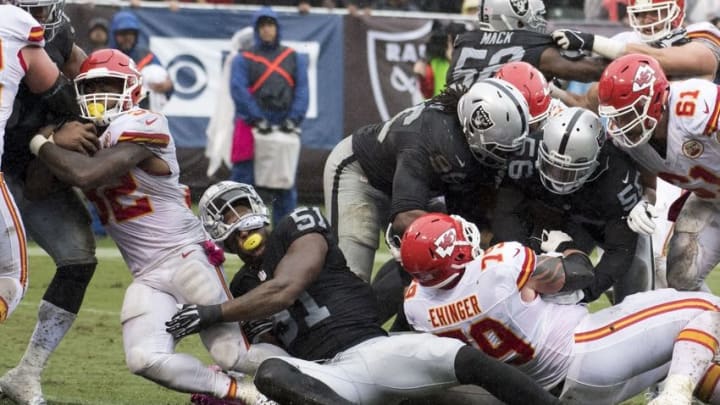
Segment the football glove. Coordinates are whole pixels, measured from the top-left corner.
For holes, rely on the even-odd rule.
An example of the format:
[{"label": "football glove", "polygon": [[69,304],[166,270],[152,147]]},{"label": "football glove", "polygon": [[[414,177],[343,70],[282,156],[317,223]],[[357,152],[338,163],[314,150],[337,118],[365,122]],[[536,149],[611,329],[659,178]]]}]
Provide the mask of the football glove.
[{"label": "football glove", "polygon": [[272,129],[269,123],[266,119],[261,119],[257,121],[256,121],[253,126],[260,134],[268,134],[270,133]]},{"label": "football glove", "polygon": [[388,248],[392,256],[397,262],[401,263],[401,252],[400,248],[401,242],[401,237],[395,234],[392,229],[392,223],[389,223],[385,233],[385,241]]},{"label": "football glove", "polygon": [[178,340],[191,334],[197,333],[221,321],[222,319],[222,313],[220,304],[206,306],[193,304],[189,305],[177,304],[180,311],[175,314],[170,321],[166,322],[166,331],[172,335],[174,339]]},{"label": "football glove", "polygon": [[642,200],[632,209],[627,218],[627,224],[631,230],[639,234],[652,235],[656,228],[656,223],[652,220],[658,216],[657,208],[646,200]]},{"label": "football glove", "polygon": [[657,48],[666,48],[674,46],[680,46],[690,42],[691,41],[687,34],[687,30],[684,28],[680,28],[670,32],[664,37],[658,40],[651,43],[650,45]]},{"label": "football glove", "polygon": [[567,234],[561,231],[557,230],[550,230],[552,231],[543,230],[542,235],[541,243],[540,247],[543,252],[547,253],[558,252],[560,245],[566,242],[572,242],[573,239]]},{"label": "football glove", "polygon": [[247,321],[242,323],[241,328],[250,343],[261,343],[259,338],[266,333],[270,332],[273,328],[273,322],[269,319],[263,319],[259,320]]},{"label": "football glove", "polygon": [[592,51],[595,38],[593,34],[567,29],[555,30],[551,35],[553,40],[557,46],[565,50],[580,51]]}]

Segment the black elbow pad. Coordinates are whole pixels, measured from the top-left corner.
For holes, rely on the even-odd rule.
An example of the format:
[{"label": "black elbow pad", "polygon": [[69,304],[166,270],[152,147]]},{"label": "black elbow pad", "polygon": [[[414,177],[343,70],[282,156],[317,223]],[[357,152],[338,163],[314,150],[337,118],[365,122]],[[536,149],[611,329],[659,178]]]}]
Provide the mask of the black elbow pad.
[{"label": "black elbow pad", "polygon": [[60,73],[56,81],[51,88],[41,95],[41,97],[51,111],[61,116],[71,116],[75,117],[79,115],[80,111],[76,99],[76,94],[73,82]]},{"label": "black elbow pad", "polygon": [[565,283],[563,287],[560,291],[572,291],[585,288],[593,282],[594,274],[594,268],[588,256],[583,253],[578,251],[579,252],[572,253],[562,258],[563,268],[565,275]]}]

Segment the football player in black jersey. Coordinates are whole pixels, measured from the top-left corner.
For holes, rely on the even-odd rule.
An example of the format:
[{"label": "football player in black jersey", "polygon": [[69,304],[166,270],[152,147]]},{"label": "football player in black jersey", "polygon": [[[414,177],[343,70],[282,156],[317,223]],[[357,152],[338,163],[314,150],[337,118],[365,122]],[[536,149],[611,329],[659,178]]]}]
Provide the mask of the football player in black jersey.
[{"label": "football player in black jersey", "polygon": [[232,288],[236,298],[221,305],[185,307],[167,323],[168,331],[177,339],[199,331],[215,323],[260,320],[271,317],[273,334],[292,357],[274,357],[261,364],[254,380],[258,389],[270,398],[281,403],[338,405],[355,403],[378,404],[396,403],[404,398],[423,395],[459,384],[476,384],[484,387],[508,404],[557,403],[556,399],[525,376],[455,339],[435,337],[429,334],[406,334],[390,336],[378,325],[375,299],[370,286],[350,271],[326,221],[317,208],[299,208],[284,218],[269,232],[267,210],[252,186],[226,181],[207,189],[199,208],[202,221],[212,238],[222,243],[226,251],[236,253],[247,265],[233,279]]},{"label": "football player in black jersey", "polygon": [[[491,207],[504,159],[501,155],[518,148],[529,127],[527,102],[517,88],[503,81],[489,79],[478,83],[463,94],[464,88],[449,88],[438,96],[401,112],[386,122],[362,127],[338,144],[327,159],[324,172],[325,207],[340,246],[352,271],[369,281],[381,232],[390,221],[391,227],[387,232],[390,240],[401,233],[416,217],[433,210],[429,207],[434,197],[443,196],[447,211],[468,217],[482,229],[488,229],[486,213]],[[373,283],[381,306],[381,323],[401,309],[403,287],[411,281],[391,260],[384,266]],[[402,323],[392,330],[403,329]]]},{"label": "football player in black jersey", "polygon": [[478,213],[467,214],[466,209],[488,209],[490,204],[470,196],[473,192],[486,198],[494,195],[490,192],[480,193],[485,189],[494,189],[504,161],[503,155],[519,148],[528,131],[528,106],[521,93],[507,82],[496,79],[488,79],[472,86],[469,90],[452,88],[425,102],[404,110],[386,122],[362,127],[339,143],[328,157],[324,171],[325,207],[350,269],[366,281],[370,279],[381,232],[390,221],[393,233],[399,236],[414,219],[428,211],[427,204],[434,196],[445,196],[449,212],[461,214],[481,225]]},{"label": "football player in black jersey", "polygon": [[[593,301],[615,284],[615,299],[618,303],[624,296],[650,288],[649,249],[647,240],[639,241],[639,236],[628,227],[626,217],[635,205],[641,202],[640,173],[630,158],[608,142],[604,142],[605,134],[598,117],[589,110],[572,107],[549,119],[543,129],[530,135],[526,140],[522,153],[512,158],[508,165],[508,176],[498,192],[498,199],[492,222],[495,241],[518,241],[532,247],[537,251],[562,250],[570,246],[590,253],[597,244],[604,252],[594,271],[594,279],[576,287],[583,290],[585,302]],[[542,236],[543,230],[559,230],[567,234],[549,232]]]},{"label": "football player in black jersey", "polygon": [[544,34],[547,22],[544,18],[545,8],[542,0],[485,0],[481,2],[478,16],[480,21],[480,30],[466,32],[458,36],[455,41],[451,64],[447,73],[447,84],[462,84],[467,86],[480,79],[491,77],[505,63],[515,61],[525,61],[536,67],[549,79],[556,78],[586,82],[598,80],[607,63],[598,58],[570,57],[562,53],[549,34]]},{"label": "football player in black jersey", "polygon": [[[49,358],[73,323],[83,300],[86,288],[94,272],[97,262],[95,255],[95,241],[90,225],[90,217],[83,202],[72,188],[57,181],[45,181],[53,178],[29,152],[28,142],[44,125],[61,123],[69,117],[74,117],[78,109],[72,84],[69,80],[64,87],[56,89],[55,100],[42,99],[31,93],[25,85],[20,86],[5,133],[5,147],[2,163],[2,172],[20,211],[27,232],[52,258],[58,268],[40,303],[37,323],[24,355],[17,366],[0,377],[0,392],[20,403],[44,403],[40,382],[42,372]],[[44,26],[47,52],[66,77],[74,79],[86,55],[74,42],[74,31],[63,11],[64,0],[13,0],[12,3],[25,9]],[[93,124],[68,123],[94,137]],[[63,115],[49,112],[48,103],[60,104],[67,113]],[[36,186],[31,186],[32,181],[42,179]]]}]

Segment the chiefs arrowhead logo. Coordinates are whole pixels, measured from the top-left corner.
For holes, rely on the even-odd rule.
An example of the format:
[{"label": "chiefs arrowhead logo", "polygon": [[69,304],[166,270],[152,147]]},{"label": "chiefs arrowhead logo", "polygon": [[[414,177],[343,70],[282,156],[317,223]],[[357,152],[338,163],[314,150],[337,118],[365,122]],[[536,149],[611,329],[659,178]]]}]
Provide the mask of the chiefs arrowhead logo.
[{"label": "chiefs arrowhead logo", "polygon": [[440,257],[444,258],[451,255],[453,251],[455,245],[456,239],[456,233],[455,229],[449,229],[437,238],[434,243],[436,247],[435,251]]},{"label": "chiefs arrowhead logo", "polygon": [[651,87],[654,83],[656,79],[656,75],[654,70],[649,66],[644,64],[639,66],[636,72],[633,80],[632,89],[633,92],[637,92]]}]

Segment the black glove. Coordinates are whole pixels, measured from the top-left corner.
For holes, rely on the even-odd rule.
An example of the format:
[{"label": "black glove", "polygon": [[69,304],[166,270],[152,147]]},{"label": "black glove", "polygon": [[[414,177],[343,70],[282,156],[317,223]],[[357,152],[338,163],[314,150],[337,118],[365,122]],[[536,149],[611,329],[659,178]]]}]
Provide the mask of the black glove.
[{"label": "black glove", "polygon": [[680,46],[690,42],[691,40],[687,35],[687,30],[684,28],[680,28],[670,32],[664,37],[649,44],[652,46],[658,48],[666,48],[674,46]]},{"label": "black glove", "polygon": [[269,123],[266,119],[262,119],[255,121],[253,125],[256,130],[261,134],[269,134],[271,131],[271,127]]},{"label": "black glove", "polygon": [[259,338],[266,333],[272,331],[273,327],[273,322],[268,319],[263,319],[259,320],[247,321],[242,323],[241,327],[244,333],[248,340],[252,343],[260,343]]},{"label": "black glove", "polygon": [[567,50],[573,50],[592,51],[595,39],[594,34],[566,29],[561,29],[553,32],[551,35],[556,45],[561,48]]},{"label": "black glove", "polygon": [[222,315],[220,304],[206,306],[193,304],[193,305],[186,304],[181,306],[181,310],[174,315],[171,320],[165,323],[167,332],[172,334],[173,338],[177,340],[182,338],[191,334],[197,333],[221,321]]},{"label": "black glove", "polygon": [[289,119],[285,119],[282,123],[280,127],[280,131],[288,133],[299,134],[300,131],[298,125],[293,120]]}]

